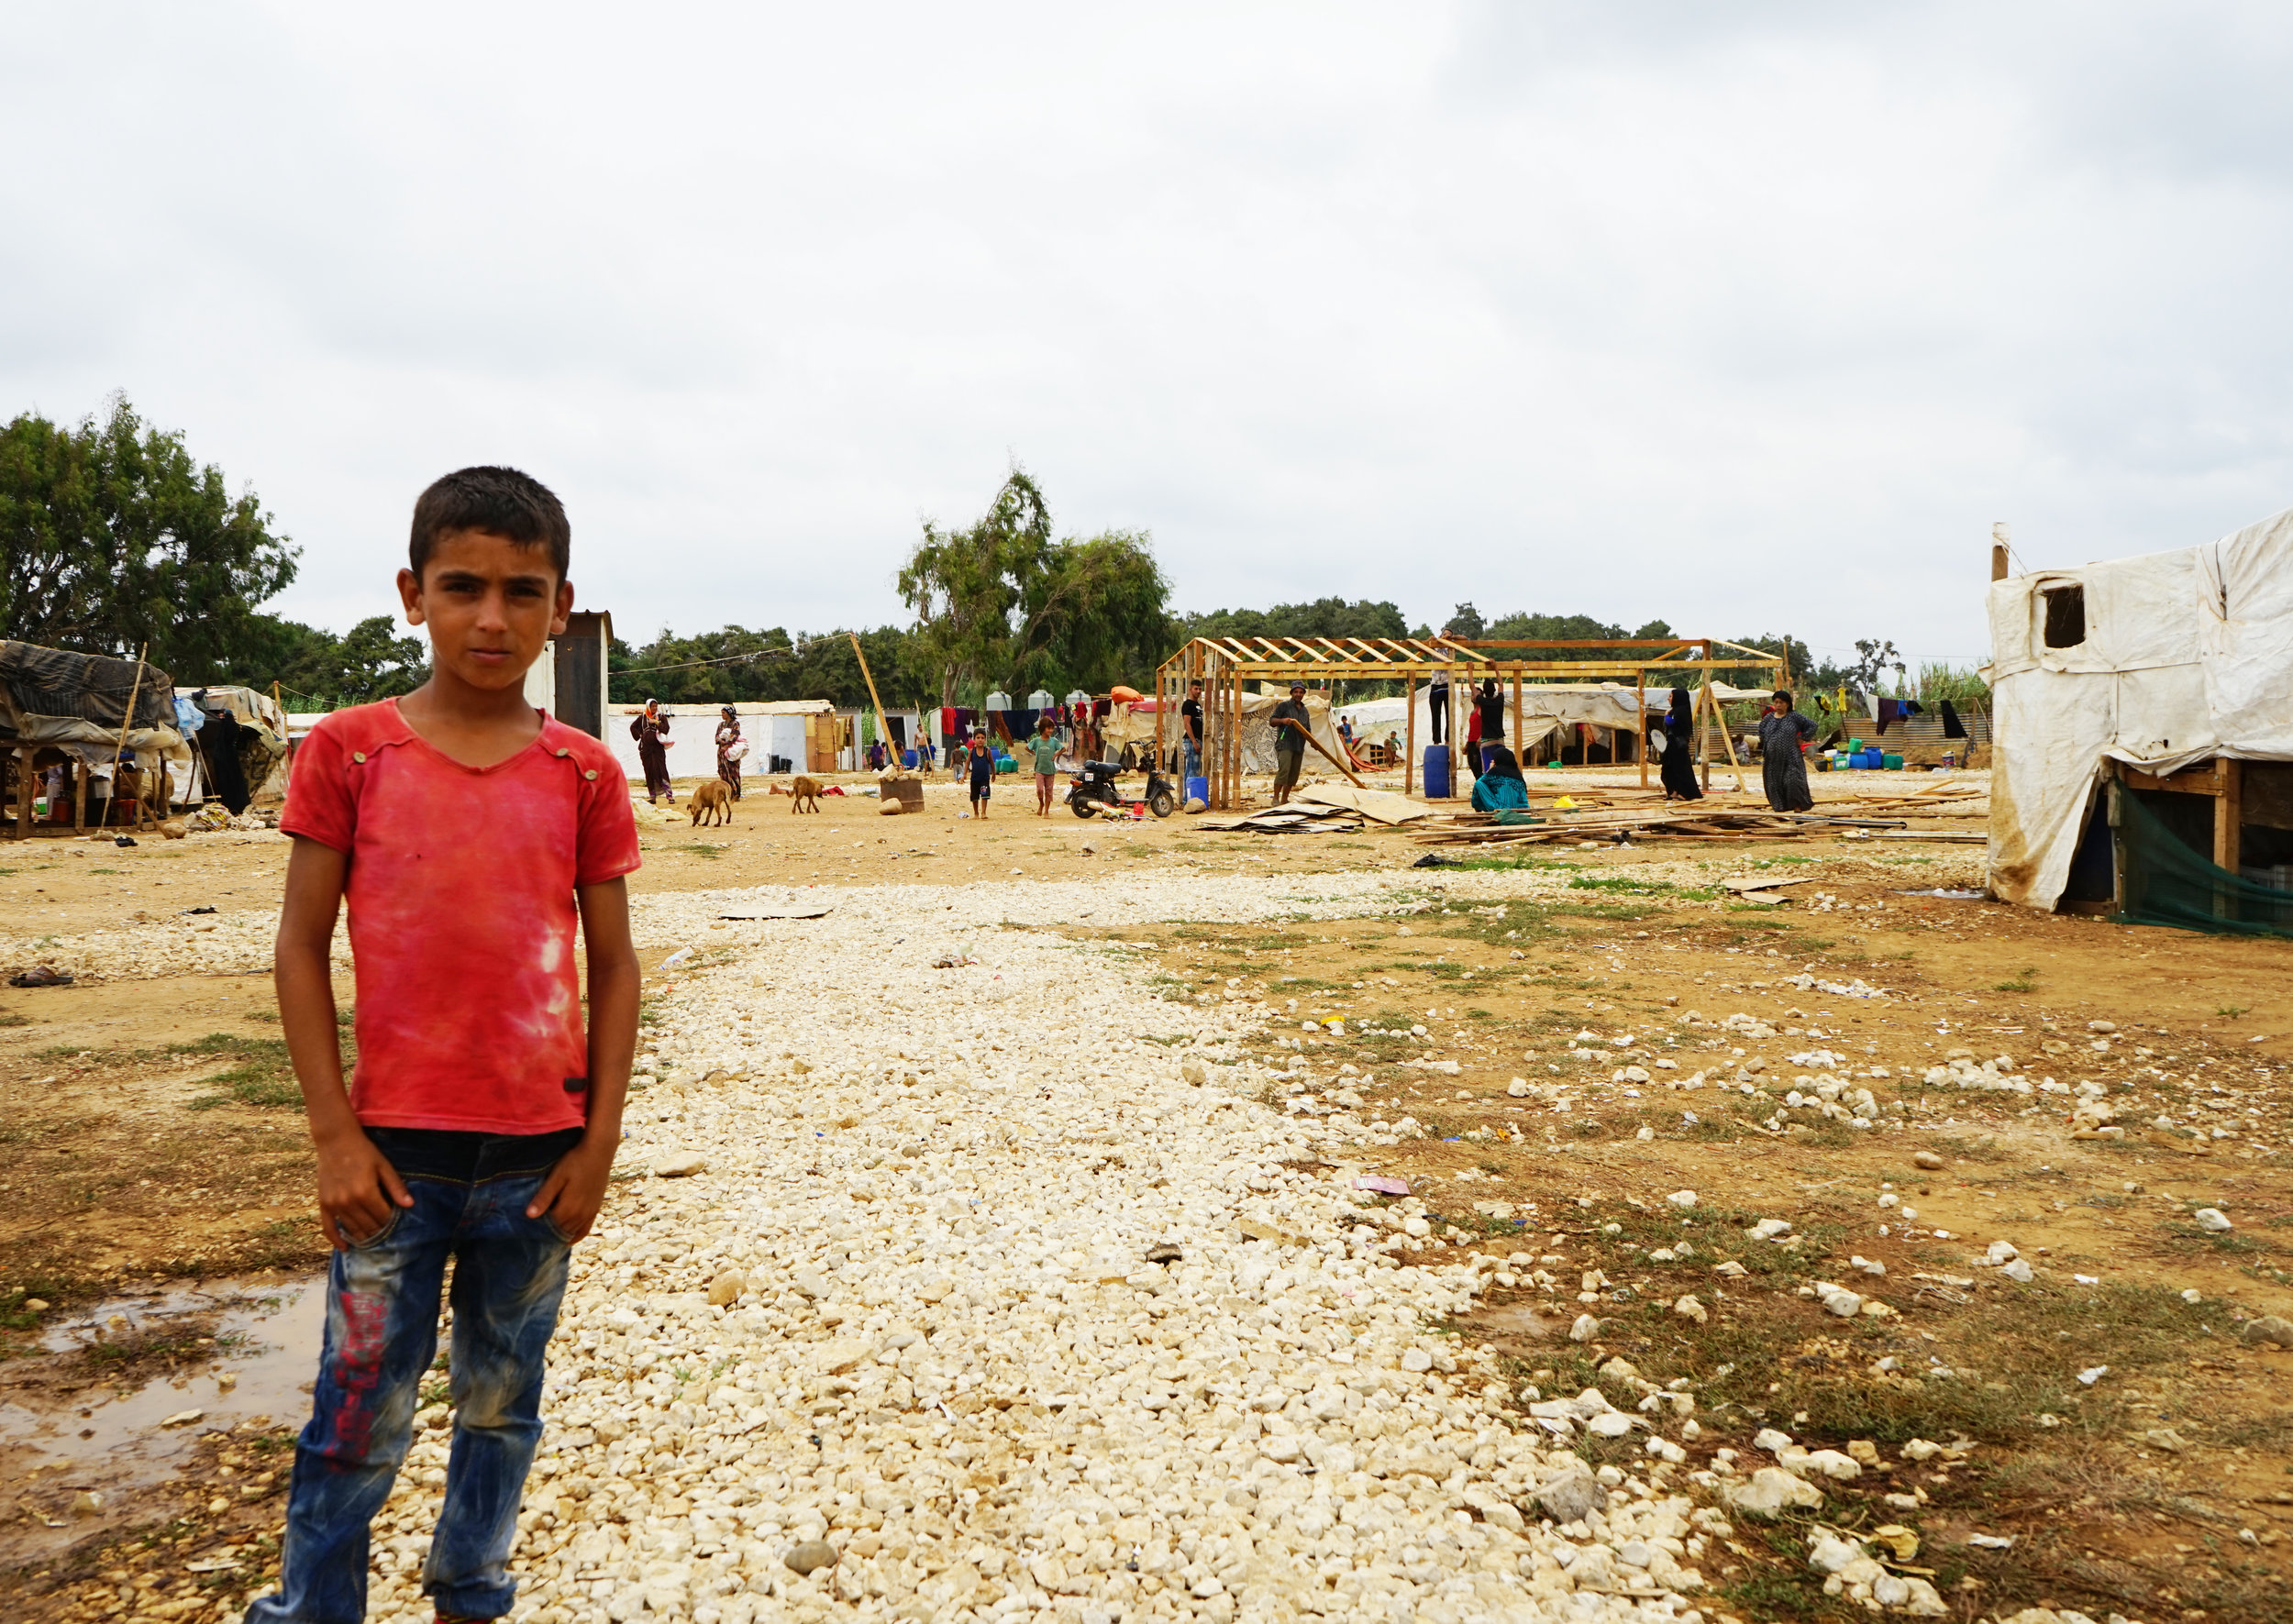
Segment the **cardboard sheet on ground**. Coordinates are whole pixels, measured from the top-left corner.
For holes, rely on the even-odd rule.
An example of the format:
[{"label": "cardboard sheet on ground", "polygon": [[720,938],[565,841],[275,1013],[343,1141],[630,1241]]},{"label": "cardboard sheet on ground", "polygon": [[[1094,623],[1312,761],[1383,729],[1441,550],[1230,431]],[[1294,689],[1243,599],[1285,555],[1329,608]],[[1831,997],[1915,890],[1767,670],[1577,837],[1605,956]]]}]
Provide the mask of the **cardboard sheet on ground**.
[{"label": "cardboard sheet on ground", "polygon": [[1396,793],[1359,789],[1348,784],[1321,784],[1298,791],[1297,801],[1349,809],[1376,823],[1387,825],[1395,825],[1431,815],[1432,808]]}]

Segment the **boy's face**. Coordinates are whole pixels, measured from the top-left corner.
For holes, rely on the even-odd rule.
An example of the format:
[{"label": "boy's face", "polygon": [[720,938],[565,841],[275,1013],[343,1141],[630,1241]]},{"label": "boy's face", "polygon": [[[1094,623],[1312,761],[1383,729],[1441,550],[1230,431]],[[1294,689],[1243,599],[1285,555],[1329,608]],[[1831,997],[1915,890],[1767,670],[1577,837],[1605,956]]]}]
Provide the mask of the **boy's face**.
[{"label": "boy's face", "polygon": [[571,584],[556,577],[545,547],[522,546],[501,536],[481,531],[458,531],[438,538],[421,579],[406,569],[398,572],[398,584],[408,624],[427,626],[435,668],[475,688],[496,690],[519,684],[550,638],[563,632],[574,601]]}]

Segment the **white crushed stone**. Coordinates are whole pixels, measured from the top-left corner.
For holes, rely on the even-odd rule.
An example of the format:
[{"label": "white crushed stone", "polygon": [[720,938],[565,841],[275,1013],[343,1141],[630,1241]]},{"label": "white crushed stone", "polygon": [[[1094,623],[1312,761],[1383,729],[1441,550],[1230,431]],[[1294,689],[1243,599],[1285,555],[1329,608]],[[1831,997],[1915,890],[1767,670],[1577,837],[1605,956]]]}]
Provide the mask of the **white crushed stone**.
[{"label": "white crushed stone", "polygon": [[[550,1624],[663,1618],[726,1624],[769,1619],[1242,1619],[1690,1620],[1705,1534],[1686,1498],[1618,1475],[1558,1529],[1536,1507],[1537,1491],[1585,1468],[1541,1431],[1516,1431],[1491,1353],[1428,1327],[1470,1305],[1500,1260],[1418,1266],[1412,1239],[1366,1222],[1349,1180],[1282,1166],[1314,1149],[1335,1160],[1369,1133],[1348,1111],[1299,1122],[1251,1099],[1274,1077],[1233,1051],[1262,1011],[1160,1001],[1135,954],[987,925],[995,915],[1122,923],[1177,907],[1157,882],[1122,879],[964,892],[925,887],[845,893],[825,920],[744,926],[722,961],[682,976],[659,1001],[650,1088],[633,1098],[626,1167],[674,1153],[701,1158],[692,1177],[620,1184],[600,1232],[578,1249],[544,1405],[548,1429],[521,1521],[518,1619]],[[450,1433],[441,1410],[426,1412],[400,1488],[376,1526],[372,1618],[427,1623],[416,1591]],[[1186,887],[1189,917],[1260,918],[1402,902],[1404,887],[1353,878],[1248,882]],[[681,939],[714,905],[691,895],[639,904],[649,941]],[[825,1539],[839,1559],[801,1576],[784,1560],[797,1545]]]}]

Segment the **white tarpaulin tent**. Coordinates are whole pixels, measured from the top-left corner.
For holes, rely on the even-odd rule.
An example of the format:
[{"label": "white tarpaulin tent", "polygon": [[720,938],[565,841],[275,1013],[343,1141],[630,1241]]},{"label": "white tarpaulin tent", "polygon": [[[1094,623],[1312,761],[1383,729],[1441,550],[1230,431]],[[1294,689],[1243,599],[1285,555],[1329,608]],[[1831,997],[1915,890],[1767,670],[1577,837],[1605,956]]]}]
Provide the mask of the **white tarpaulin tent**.
[{"label": "white tarpaulin tent", "polygon": [[[1524,684],[1522,690],[1523,729],[1532,740],[1540,739],[1557,725],[1582,724],[1630,732],[1635,731],[1635,690],[1617,684]],[[1390,731],[1407,738],[1408,700],[1396,696],[1340,705],[1336,713],[1352,719],[1356,740],[1379,742]],[[1419,685],[1416,699],[1416,737],[1421,746],[1432,742],[1431,702],[1427,685]],[[1669,686],[1646,688],[1641,699],[1646,715],[1660,716],[1669,705]],[[1715,696],[1724,702],[1765,700],[1769,690],[1741,690],[1715,683]],[[1501,684],[1505,692],[1507,735],[1513,729],[1510,686]]]},{"label": "white tarpaulin tent", "polygon": [[[1286,690],[1242,695],[1242,768],[1245,772],[1272,774],[1276,768],[1271,714],[1276,706],[1289,697]],[[1102,725],[1102,737],[1111,745],[1135,744],[1151,747],[1156,740],[1156,715],[1151,710],[1116,703]],[[1310,691],[1305,695],[1311,732],[1326,751],[1344,761],[1325,693]],[[1179,716],[1171,715],[1165,734],[1166,746],[1175,748],[1179,735]],[[1307,751],[1309,763],[1328,764]]]},{"label": "white tarpaulin tent", "polygon": [[2096,793],[2111,759],[2161,776],[2216,757],[2252,760],[2293,761],[2293,510],[2203,547],[2035,573],[1991,583],[1988,598],[1993,655],[1986,675],[1993,689],[1994,767],[1988,856],[1991,889],[2007,900],[2049,910],[2060,900]]}]

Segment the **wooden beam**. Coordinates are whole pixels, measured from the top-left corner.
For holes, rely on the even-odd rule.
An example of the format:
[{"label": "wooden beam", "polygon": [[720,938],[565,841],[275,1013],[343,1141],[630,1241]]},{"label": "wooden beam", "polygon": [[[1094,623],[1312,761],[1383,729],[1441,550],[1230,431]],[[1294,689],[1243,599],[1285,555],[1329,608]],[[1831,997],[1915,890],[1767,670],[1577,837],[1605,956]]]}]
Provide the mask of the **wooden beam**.
[{"label": "wooden beam", "polygon": [[[87,764],[75,758],[73,762],[74,793],[73,827],[75,834],[85,833],[85,815],[91,773]],[[109,820],[109,806],[116,801],[117,770],[115,767],[113,798],[106,805],[106,820]]]},{"label": "wooden beam", "polygon": [[2215,802],[2213,837],[2213,863],[2234,876],[2239,874],[2242,845],[2241,831],[2243,817],[2243,762],[2235,758],[2217,757],[2215,764],[2221,786]]},{"label": "wooden beam", "polygon": [[1405,705],[1406,733],[1404,769],[1405,773],[1404,796],[1414,794],[1416,753],[1414,721],[1414,702],[1415,677],[1406,679]]},{"label": "wooden beam", "polygon": [[1635,687],[1636,756],[1638,759],[1638,787],[1645,790],[1648,788],[1647,760],[1645,750],[1645,669],[1638,673]]}]

